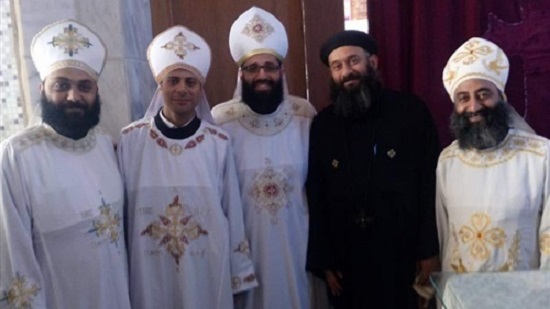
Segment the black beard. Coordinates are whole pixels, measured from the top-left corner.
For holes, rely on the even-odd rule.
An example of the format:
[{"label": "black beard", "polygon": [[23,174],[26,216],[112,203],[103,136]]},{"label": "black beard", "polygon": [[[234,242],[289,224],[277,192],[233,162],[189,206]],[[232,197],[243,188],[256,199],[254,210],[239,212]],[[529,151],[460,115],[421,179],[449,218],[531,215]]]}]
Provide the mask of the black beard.
[{"label": "black beard", "polygon": [[484,108],[478,112],[483,116],[483,121],[472,123],[468,118],[473,114],[470,112],[466,112],[459,114],[455,111],[451,114],[450,125],[451,131],[458,141],[460,149],[476,149],[480,150],[495,147],[506,137],[509,129],[508,123],[509,119],[509,115],[504,102],[500,101],[494,108]]},{"label": "black beard", "polygon": [[[79,101],[66,101],[56,104],[49,100],[47,98],[44,92],[42,92],[40,104],[42,111],[42,120],[53,128],[58,133],[69,138],[76,140],[80,139],[86,136],[89,130],[99,123],[100,109],[101,103],[99,93],[96,97],[95,101],[91,106]],[[83,114],[66,114],[66,108],[73,108],[77,107],[83,109]]]},{"label": "black beard", "polygon": [[[343,117],[359,118],[366,114],[373,104],[375,98],[382,88],[382,82],[379,75],[379,72],[369,65],[367,65],[366,74],[362,75],[356,72],[351,73],[343,79],[340,83],[337,83],[331,78],[331,87],[330,96],[334,106],[334,111],[336,115]],[[351,89],[347,89],[344,87],[344,83],[351,80],[359,80],[359,84]]]},{"label": "black beard", "polygon": [[[251,83],[247,83],[244,79],[241,79],[242,85],[241,89],[242,93],[242,101],[250,107],[256,113],[264,115],[273,113],[283,100],[283,88],[282,77],[278,81],[266,80],[257,80]],[[270,91],[255,91],[255,86],[261,82],[269,83],[272,87]]]}]

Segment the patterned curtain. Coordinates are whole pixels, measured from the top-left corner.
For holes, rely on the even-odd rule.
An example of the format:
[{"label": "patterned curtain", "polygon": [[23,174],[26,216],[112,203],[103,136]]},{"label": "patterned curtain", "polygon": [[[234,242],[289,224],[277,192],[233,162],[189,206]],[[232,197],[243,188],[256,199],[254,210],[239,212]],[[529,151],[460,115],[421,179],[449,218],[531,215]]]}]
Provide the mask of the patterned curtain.
[{"label": "patterned curtain", "polygon": [[380,65],[385,84],[391,87],[415,93],[425,100],[432,113],[437,126],[442,145],[447,146],[452,140],[448,127],[452,106],[450,99],[443,86],[441,78],[443,69],[452,52],[468,39],[473,36],[487,37],[500,45],[509,56],[512,67],[506,89],[509,101],[536,131],[540,135],[550,137],[550,122],[544,120],[550,113],[550,49],[547,44],[549,40],[550,0],[463,0],[459,1],[419,0],[411,1],[386,0],[368,2],[370,32],[379,42]]}]

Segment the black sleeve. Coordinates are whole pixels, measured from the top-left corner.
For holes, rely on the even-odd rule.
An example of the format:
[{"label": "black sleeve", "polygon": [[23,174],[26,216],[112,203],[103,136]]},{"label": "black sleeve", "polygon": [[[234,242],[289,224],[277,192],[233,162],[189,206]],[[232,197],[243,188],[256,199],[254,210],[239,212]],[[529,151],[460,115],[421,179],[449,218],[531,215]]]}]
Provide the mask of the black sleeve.
[{"label": "black sleeve", "polygon": [[322,124],[318,116],[313,121],[311,128],[310,135],[308,161],[308,171],[306,183],[306,189],[309,211],[309,230],[306,269],[318,275],[322,275],[323,271],[329,269],[332,264],[332,258],[330,252],[330,239],[328,207],[327,199],[325,196],[326,190],[321,157],[324,147],[322,139]]},{"label": "black sleeve", "polygon": [[422,137],[424,141],[424,153],[422,165],[421,186],[420,188],[421,192],[420,201],[418,233],[419,237],[417,253],[417,259],[422,260],[439,254],[439,248],[435,212],[436,171],[439,154],[441,150],[436,128],[429,111],[425,104],[421,101],[421,114],[420,118],[424,122],[420,125],[423,127]]}]

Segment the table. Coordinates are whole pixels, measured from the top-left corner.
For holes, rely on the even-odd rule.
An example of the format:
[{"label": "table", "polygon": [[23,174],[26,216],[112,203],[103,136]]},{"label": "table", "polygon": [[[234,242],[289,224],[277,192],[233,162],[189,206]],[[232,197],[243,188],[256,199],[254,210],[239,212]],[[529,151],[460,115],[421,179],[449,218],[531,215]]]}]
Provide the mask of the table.
[{"label": "table", "polygon": [[430,280],[436,290],[436,294],[443,308],[452,309],[550,309],[550,271],[533,270],[531,271],[500,272],[470,273],[466,274],[438,273],[433,274]]}]

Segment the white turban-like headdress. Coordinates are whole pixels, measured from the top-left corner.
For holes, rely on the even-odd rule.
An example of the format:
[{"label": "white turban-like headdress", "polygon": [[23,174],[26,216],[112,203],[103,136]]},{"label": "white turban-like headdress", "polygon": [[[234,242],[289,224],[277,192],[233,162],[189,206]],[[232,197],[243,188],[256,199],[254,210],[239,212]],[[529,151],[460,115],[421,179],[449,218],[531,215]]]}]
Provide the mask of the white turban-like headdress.
[{"label": "white turban-like headdress", "polygon": [[96,82],[105,64],[107,51],[105,45],[101,40],[98,35],[87,27],[73,20],[62,20],[49,25],[43,28],[39,33],[35,35],[31,43],[31,57],[42,81],[50,74],[54,71],[64,68],[74,68],[82,70],[89,74]]},{"label": "white turban-like headdress", "polygon": [[254,55],[261,54],[271,54],[281,61],[286,57],[288,49],[288,40],[285,28],[281,22],[272,14],[258,7],[253,7],[240,15],[234,22],[231,27],[229,38],[229,45],[231,54],[235,62],[240,66],[247,59]]},{"label": "white turban-like headdress", "polygon": [[[284,26],[274,15],[260,8],[254,6],[241,14],[234,22],[231,27],[229,38],[229,46],[232,57],[235,62],[240,68],[247,59],[255,55],[262,54],[268,54],[272,55],[282,62],[286,57],[288,50],[288,37]],[[234,95],[234,99],[241,100],[242,81],[238,76]],[[283,73],[283,86],[284,98],[288,97],[288,88],[286,78]]]},{"label": "white turban-like headdress", "polygon": [[[501,93],[506,98],[504,91],[508,77],[509,69],[509,62],[507,56],[499,46],[483,38],[477,37],[473,37],[459,47],[451,56],[443,71],[442,81],[452,101],[454,101],[454,94],[456,89],[462,82],[473,79],[480,79],[492,82]],[[508,109],[510,117],[510,126],[520,130],[534,133],[534,131],[527,123],[515,110],[511,105],[506,102],[506,108]]]},{"label": "white turban-like headdress", "polygon": [[508,76],[509,68],[509,61],[502,49],[493,43],[485,39],[477,37],[473,37],[458,48],[451,56],[446,66],[443,71],[443,83],[452,100],[456,89],[463,81],[473,79],[482,79],[492,82],[503,94]]},{"label": "white turban-like headdress", "polygon": [[[197,115],[203,120],[213,123],[210,111],[210,107],[204,91],[204,86],[211,62],[211,54],[210,47],[201,36],[183,26],[178,25],[167,29],[155,37],[150,44],[147,50],[147,58],[149,62],[151,70],[157,83],[160,84],[168,73],[177,69],[184,69],[193,73],[200,82],[202,86],[202,93],[200,101],[196,108]],[[145,116],[150,117],[155,116],[158,111],[164,104],[159,88],[157,88]]]}]

